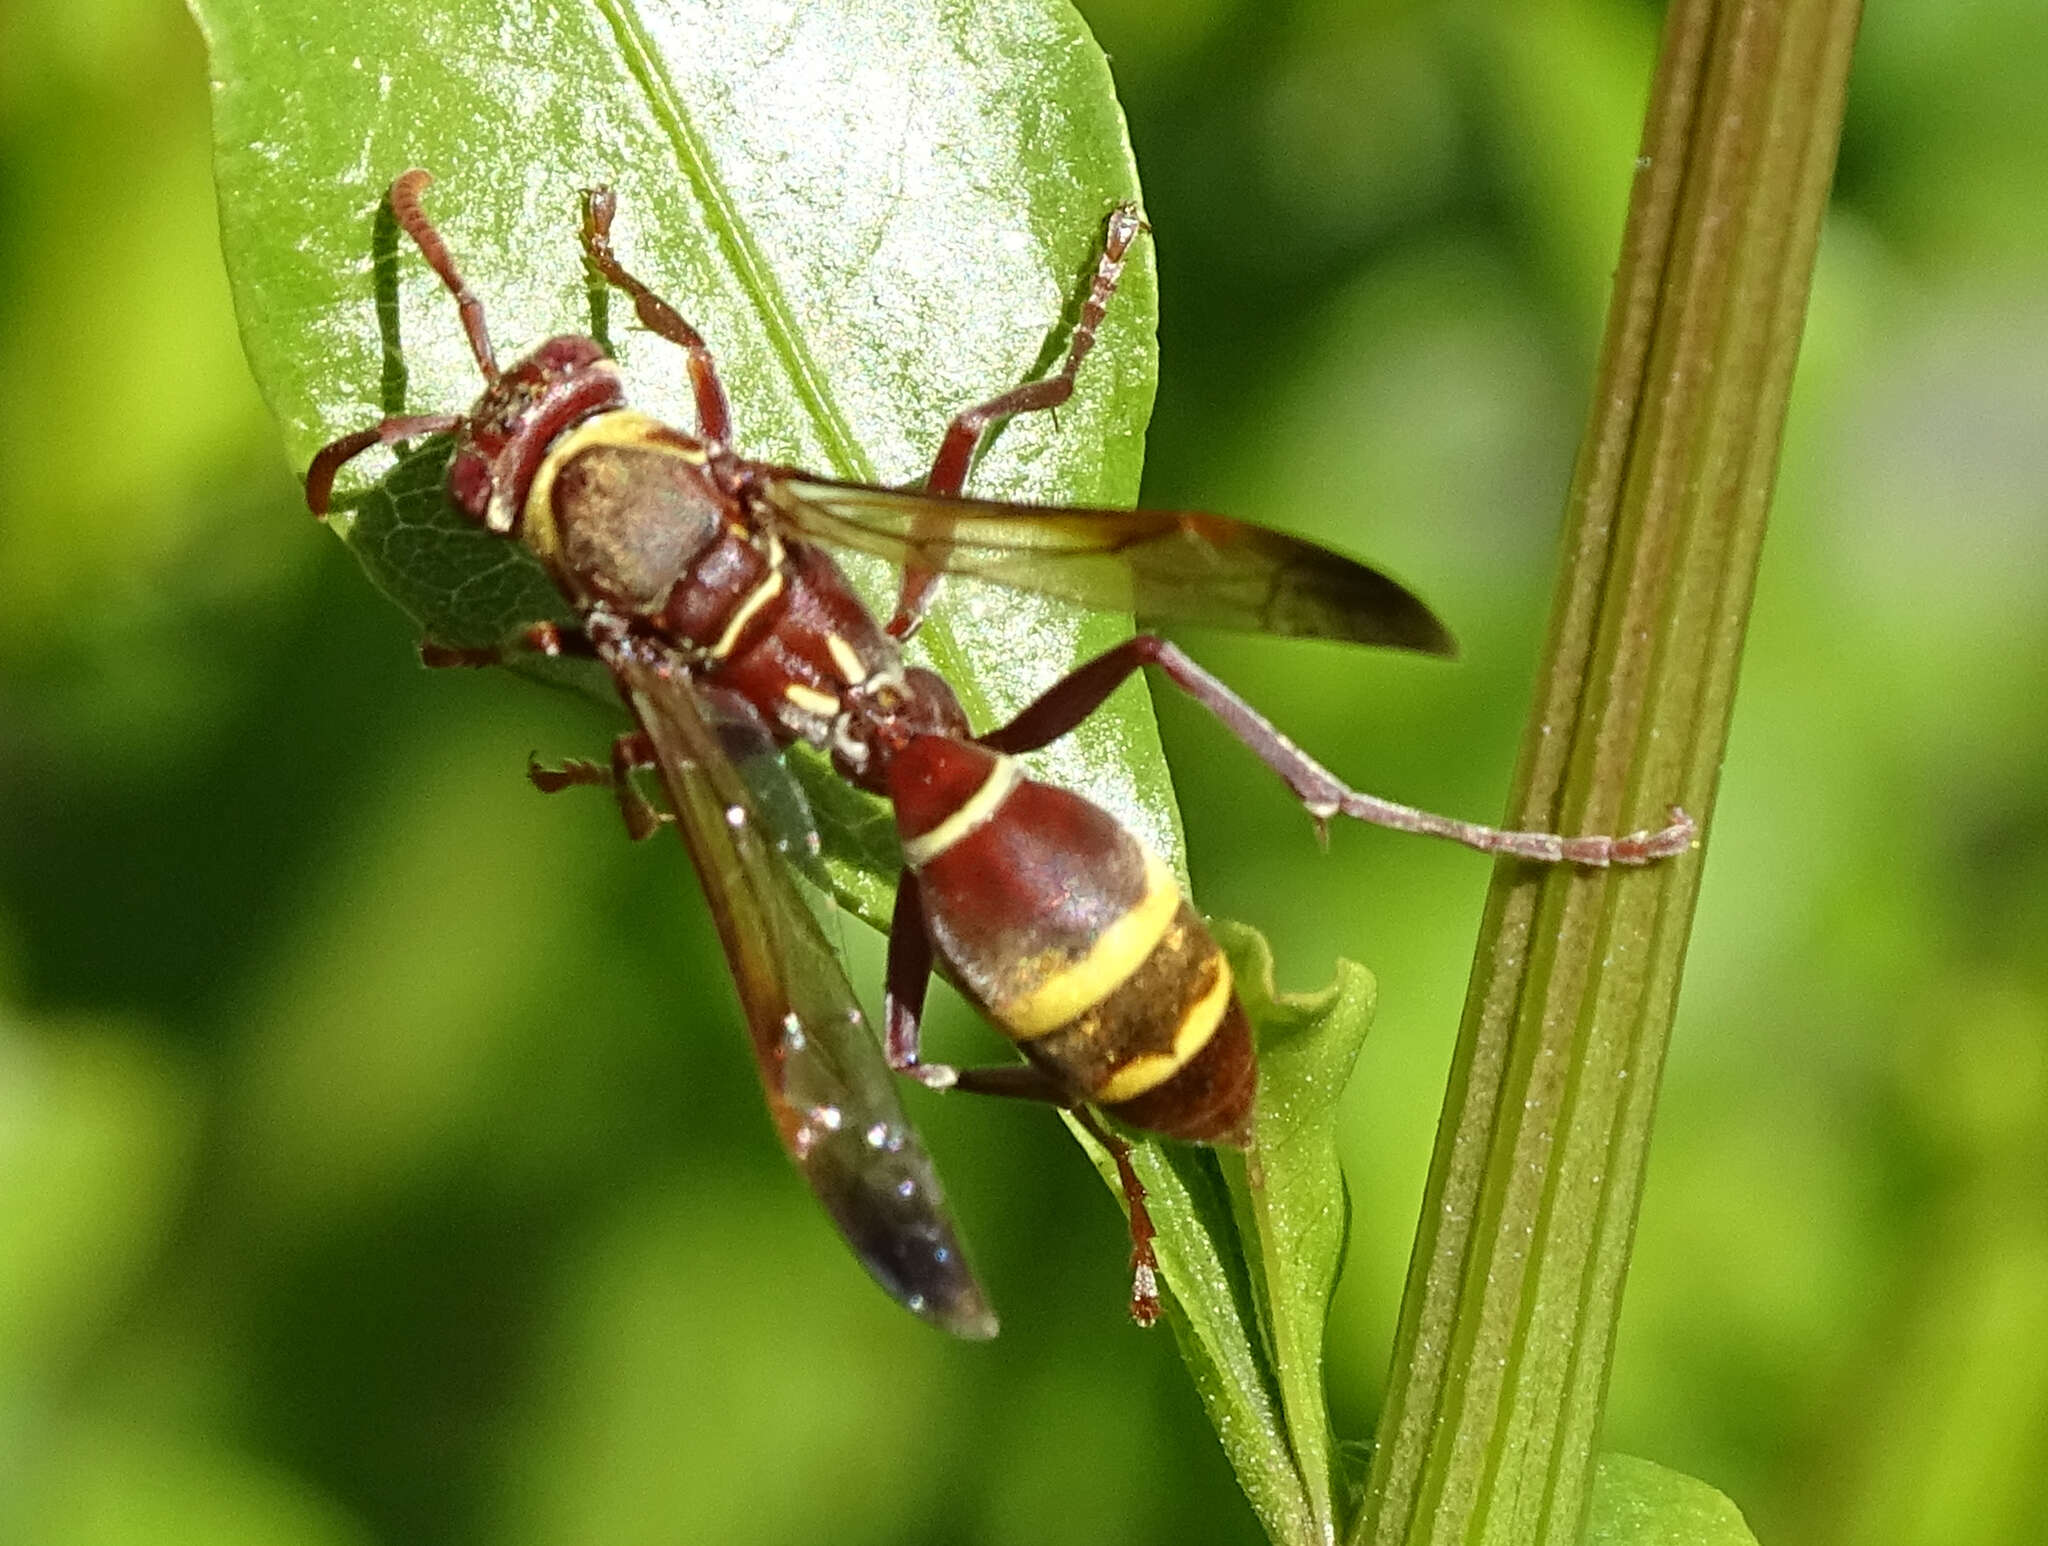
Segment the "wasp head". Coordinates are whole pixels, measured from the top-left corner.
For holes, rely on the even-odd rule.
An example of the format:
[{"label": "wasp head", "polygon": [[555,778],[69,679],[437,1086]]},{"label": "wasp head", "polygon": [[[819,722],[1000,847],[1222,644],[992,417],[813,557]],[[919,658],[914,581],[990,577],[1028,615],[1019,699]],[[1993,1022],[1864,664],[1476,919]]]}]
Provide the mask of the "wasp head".
[{"label": "wasp head", "polygon": [[494,532],[509,534],[515,529],[529,487],[549,447],[560,434],[587,418],[624,406],[625,397],[617,368],[593,339],[566,334],[547,341],[492,381],[462,422],[448,476],[450,494],[460,510]]}]

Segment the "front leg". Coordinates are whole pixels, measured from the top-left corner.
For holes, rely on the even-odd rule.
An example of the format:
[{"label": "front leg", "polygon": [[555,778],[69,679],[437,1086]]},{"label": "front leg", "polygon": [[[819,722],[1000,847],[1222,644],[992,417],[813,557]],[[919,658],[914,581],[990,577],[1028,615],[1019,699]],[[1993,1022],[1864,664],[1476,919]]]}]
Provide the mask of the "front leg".
[{"label": "front leg", "polygon": [[731,444],[732,428],[729,401],[711,353],[703,337],[665,300],[621,265],[611,246],[611,228],[617,201],[611,189],[600,187],[584,192],[581,237],[587,260],[608,283],[630,295],[641,324],[684,350],[702,438],[723,445]]},{"label": "front leg", "polygon": [[466,421],[458,414],[388,416],[376,426],[335,439],[317,452],[305,476],[305,498],[310,511],[323,521],[330,511],[334,480],[344,465],[375,446],[392,446],[417,437],[454,431]]}]

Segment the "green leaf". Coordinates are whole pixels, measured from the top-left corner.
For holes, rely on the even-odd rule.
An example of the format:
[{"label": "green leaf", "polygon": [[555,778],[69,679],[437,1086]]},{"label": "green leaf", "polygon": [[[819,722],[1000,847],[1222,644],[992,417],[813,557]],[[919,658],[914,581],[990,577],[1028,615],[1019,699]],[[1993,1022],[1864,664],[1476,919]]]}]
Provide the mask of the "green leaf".
[{"label": "green leaf", "polygon": [[1261,1087],[1257,1121],[1256,1172],[1243,1194],[1249,1205],[1265,1317],[1294,1453],[1312,1504],[1332,1539],[1339,1527],[1336,1442],[1328,1414],[1324,1380],[1325,1327],[1349,1232],[1349,1199],[1339,1161],[1336,1134],[1337,1105],[1363,1043],[1376,1003],[1376,982],[1362,966],[1339,959],[1334,983],[1316,994],[1277,994],[1270,947],[1258,932],[1237,924],[1219,924],[1217,934],[1231,954],[1243,1003],[1259,1034]]},{"label": "green leaf", "polygon": [[[1135,1141],[1133,1155],[1158,1232],[1155,1248],[1171,1291],[1163,1302],[1185,1361],[1254,1508],[1274,1541],[1311,1542],[1333,1540],[1339,1527],[1336,1448],[1324,1390],[1324,1329],[1345,1246],[1349,1209],[1334,1136],[1336,1105],[1369,1026],[1377,990],[1368,971],[1340,960],[1333,985],[1315,994],[1276,994],[1270,946],[1255,929],[1217,919],[1211,926],[1231,959],[1239,994],[1259,1044],[1260,1087],[1255,1146],[1249,1162],[1186,1145]],[[1099,1167],[1113,1183],[1115,1170],[1107,1154],[1089,1145]]]},{"label": "green leaf", "polygon": [[1757,1546],[1737,1506],[1707,1484],[1644,1460],[1615,1455],[1602,1458],[1597,1464],[1587,1522],[1581,1538],[1582,1546]]},{"label": "green leaf", "polygon": [[[1136,173],[1105,61],[1066,0],[789,6],[777,0],[605,0],[586,8],[542,8],[514,26],[494,0],[393,0],[336,10],[301,0],[193,0],[211,51],[223,244],[248,357],[298,467],[324,442],[388,413],[462,410],[480,386],[449,299],[394,229],[380,199],[395,174],[419,164],[438,178],[426,199],[508,359],[555,333],[597,331],[615,345],[637,405],[685,426],[694,418],[678,351],[594,312],[576,237],[578,190],[602,182],[618,189],[620,255],[700,327],[721,363],[744,452],[842,476],[896,483],[921,478],[949,415],[1050,364],[1072,319],[1109,208],[1137,195]],[[524,554],[463,523],[440,496],[432,446],[392,477],[370,457],[343,487],[373,487],[334,522],[380,587],[443,643],[487,643],[558,604]],[[1129,504],[1135,497],[1156,374],[1154,275],[1149,244],[1140,244],[1070,406],[1012,422],[985,455],[972,487],[997,497]],[[1129,626],[1018,595],[951,586],[919,643],[979,724],[998,720]],[[1133,688],[1044,760],[1051,775],[1101,801],[1171,856],[1180,854],[1178,822],[1145,693]],[[876,924],[878,887],[866,888],[857,910]],[[877,599],[888,579],[855,565]]]},{"label": "green leaf", "polygon": [[[508,359],[555,332],[590,332],[615,349],[638,406],[686,426],[693,412],[677,351],[612,324],[626,314],[589,290],[576,241],[577,190],[601,182],[618,190],[620,256],[697,325],[719,358],[745,453],[884,484],[920,479],[950,414],[1056,362],[1091,271],[1105,213],[1138,188],[1105,61],[1065,0],[812,4],[604,0],[586,9],[542,10],[516,28],[485,0],[412,0],[331,11],[300,0],[193,0],[212,50],[223,241],[250,362],[301,467],[324,442],[390,414],[462,410],[479,386],[450,300],[396,233],[380,199],[394,175],[417,164],[437,175],[426,205],[484,308],[500,355]],[[1260,1303],[1303,1298],[1250,1282],[1221,1165],[1211,1151],[1153,1145],[1143,1156],[1181,1343],[1243,1483],[1278,1540],[1326,1539],[1327,1478],[1305,1491],[1286,1424],[1319,1368],[1276,1378]],[[371,577],[436,640],[489,644],[559,605],[525,554],[461,521],[439,491],[446,446],[427,441],[396,462],[364,458],[334,523]],[[975,492],[1018,499],[1127,505],[1135,498],[1156,373],[1151,246],[1140,244],[1069,407],[1010,423],[976,469]],[[980,726],[1001,721],[1078,661],[1129,634],[1129,621],[951,582],[917,644]],[[1041,773],[1100,802],[1180,866],[1179,823],[1145,691],[1135,682],[1036,763]],[[885,928],[899,856],[886,815],[800,753],[836,889],[857,915]],[[891,576],[852,563],[872,602],[888,596]]]}]

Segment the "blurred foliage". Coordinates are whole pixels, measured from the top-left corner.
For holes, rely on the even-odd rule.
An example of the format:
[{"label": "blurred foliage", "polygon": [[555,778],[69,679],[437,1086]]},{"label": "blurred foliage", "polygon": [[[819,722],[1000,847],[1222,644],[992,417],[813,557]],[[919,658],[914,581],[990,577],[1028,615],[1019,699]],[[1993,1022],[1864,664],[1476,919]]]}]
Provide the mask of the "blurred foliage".
[{"label": "blurred foliage", "polygon": [[[626,848],[604,803],[533,798],[520,759],[599,745],[604,715],[516,680],[419,672],[404,622],[311,523],[239,356],[214,230],[201,50],[171,0],[76,0],[0,11],[0,1236],[0,1539],[45,1542],[1256,1539],[1170,1346],[1123,1322],[1121,1221],[1045,1113],[927,1100],[920,1114],[1007,1319],[994,1346],[950,1346],[868,1288],[791,1177],[764,1125],[714,947],[679,854]],[[2046,37],[2034,0],[1901,0],[1868,15],[1619,1350],[1608,1442],[1715,1483],[1766,1541],[1835,1546],[2030,1546],[2048,1533],[2048,952],[2048,269]],[[1485,818],[1499,810],[1550,584],[1551,545],[1626,189],[1656,15],[1630,0],[1509,7],[1095,0],[1085,7],[1122,80],[1159,249],[1163,360],[1146,495],[1274,521],[1365,551],[1418,585],[1462,633],[1456,668],[1260,641],[1189,640],[1311,748],[1371,788]],[[1365,1432],[1377,1398],[1486,870],[1472,856],[1378,833],[1340,832],[1322,857],[1285,796],[1185,706],[1162,700],[1202,903],[1267,929],[1287,988],[1321,983],[1339,953],[1374,968],[1380,1015],[1344,1110],[1355,1223],[1331,1329],[1340,1427]],[[993,1044],[962,1012],[934,1033],[963,1052]]]}]

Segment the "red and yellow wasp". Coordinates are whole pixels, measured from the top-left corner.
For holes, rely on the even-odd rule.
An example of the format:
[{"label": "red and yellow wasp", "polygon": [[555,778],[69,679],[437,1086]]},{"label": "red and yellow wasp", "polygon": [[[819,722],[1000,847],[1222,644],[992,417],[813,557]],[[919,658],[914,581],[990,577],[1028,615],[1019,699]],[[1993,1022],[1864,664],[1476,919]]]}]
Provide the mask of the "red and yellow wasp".
[{"label": "red and yellow wasp", "polygon": [[[531,770],[540,788],[608,784],[636,838],[672,820],[690,849],[740,995],[775,1126],[796,1163],[868,1270],[908,1309],[962,1336],[992,1336],[997,1323],[963,1255],[932,1166],[899,1103],[894,1073],[951,1088],[1041,1099],[1074,1109],[1118,1159],[1131,1209],[1138,1319],[1157,1315],[1148,1218],[1126,1146],[1091,1113],[1187,1142],[1247,1145],[1258,1091],[1253,1041],[1226,959],[1163,861],[1105,811],[1029,773],[1018,759],[1074,729],[1128,676],[1149,665],[1204,706],[1284,780],[1319,823],[1343,815],[1538,861],[1639,864],[1684,850],[1694,834],[1682,812],[1664,829],[1615,837],[1501,831],[1418,811],[1351,790],[1171,643],[1145,632],[1063,676],[1007,724],[976,732],[943,678],[903,658],[939,575],[961,574],[1139,617],[1450,654],[1451,637],[1423,603],[1387,576],[1329,548],[1205,513],[1027,507],[962,496],[977,448],[992,422],[1066,402],[1143,223],[1128,206],[1111,212],[1093,279],[1062,367],[955,416],[918,493],[847,483],[749,459],[737,450],[728,399],[706,341],[613,254],[609,192],[586,193],[581,244],[595,270],[632,299],[641,324],[684,350],[699,422],[689,433],[631,409],[618,367],[591,337],[556,336],[501,370],[475,298],[419,202],[430,177],[415,169],[392,184],[390,209],[454,298],[485,389],[467,412],[389,418],[322,448],[306,474],[307,503],[324,515],[340,467],[372,446],[451,433],[447,492],[462,514],[532,551],[579,621],[526,628],[518,646],[602,661],[634,721],[604,763]],[[825,752],[840,775],[891,805],[904,855],[889,943],[884,1036],[872,1035],[842,965],[780,855],[733,750],[804,742]],[[1022,1063],[962,1070],[921,1059],[919,1021],[935,963],[1020,1048]],[[889,557],[904,571],[896,614],[883,626],[852,591],[827,546]],[[503,655],[427,644],[429,664],[487,664]],[[668,808],[657,812],[633,783],[641,768],[657,772]]]}]

